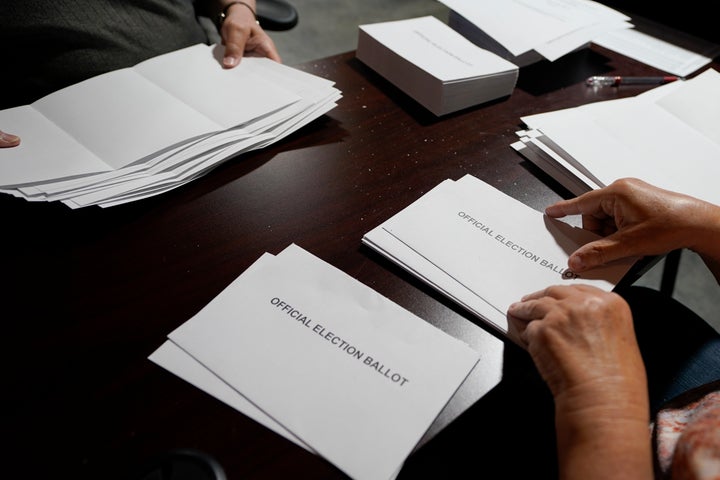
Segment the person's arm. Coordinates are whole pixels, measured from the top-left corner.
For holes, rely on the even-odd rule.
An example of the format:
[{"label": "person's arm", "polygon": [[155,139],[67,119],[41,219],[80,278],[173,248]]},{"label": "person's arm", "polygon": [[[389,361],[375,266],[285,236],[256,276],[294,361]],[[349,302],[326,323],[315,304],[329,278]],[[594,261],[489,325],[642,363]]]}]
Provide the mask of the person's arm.
[{"label": "person's arm", "polygon": [[569,257],[568,265],[573,271],[582,272],[618,259],[637,256],[660,255],[681,248],[691,249],[700,255],[720,283],[720,207],[693,197],[658,188],[638,179],[626,178],[614,182],[607,187],[591,191],[573,199],[561,201],[547,207],[545,212],[548,216],[558,218],[570,215],[582,215],[583,227],[606,237],[582,246]]},{"label": "person's arm", "polygon": [[627,479],[640,480],[653,478],[652,448],[646,373],[635,337],[630,309],[620,296],[586,285],[554,286],[527,296],[510,306],[508,311],[512,333],[527,349],[551,391],[555,402],[555,418],[560,479]]},{"label": "person's arm", "polygon": [[221,13],[225,12],[225,17],[218,25],[222,43],[226,47],[222,65],[226,68],[231,68],[239,64],[243,56],[247,54],[269,58],[280,63],[281,58],[273,41],[258,23],[256,17],[256,0],[233,1],[229,0],[205,0],[198,2],[198,9],[213,19],[219,19]]},{"label": "person's arm", "polygon": [[5,148],[12,147],[16,146],[20,144],[20,137],[15,135],[4,132],[0,130],[0,148]]}]

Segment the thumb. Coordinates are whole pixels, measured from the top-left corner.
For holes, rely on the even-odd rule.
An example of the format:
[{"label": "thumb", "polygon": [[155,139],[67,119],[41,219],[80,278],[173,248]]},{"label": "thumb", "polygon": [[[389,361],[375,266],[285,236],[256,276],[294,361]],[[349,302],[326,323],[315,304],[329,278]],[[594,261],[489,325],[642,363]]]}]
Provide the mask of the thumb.
[{"label": "thumb", "polygon": [[20,137],[15,135],[4,132],[0,130],[0,148],[11,147],[16,146],[20,144]]},{"label": "thumb", "polygon": [[238,65],[243,57],[245,46],[244,39],[239,38],[236,34],[232,39],[225,43],[225,53],[223,59],[223,67],[228,68],[232,68]]},{"label": "thumb", "polygon": [[568,267],[575,272],[583,272],[609,263],[617,260],[635,256],[635,252],[631,251],[626,246],[632,243],[622,239],[622,234],[616,233],[600,239],[588,243],[580,247],[572,253],[568,260]]}]

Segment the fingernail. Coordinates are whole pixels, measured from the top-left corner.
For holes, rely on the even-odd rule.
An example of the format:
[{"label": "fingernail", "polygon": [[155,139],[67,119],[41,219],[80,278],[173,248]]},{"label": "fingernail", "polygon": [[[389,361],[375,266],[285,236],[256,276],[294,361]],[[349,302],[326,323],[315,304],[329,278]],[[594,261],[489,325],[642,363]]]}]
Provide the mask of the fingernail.
[{"label": "fingernail", "polygon": [[0,143],[8,145],[14,145],[18,143],[19,143],[19,138],[18,136],[0,131]]},{"label": "fingernail", "polygon": [[585,264],[581,257],[570,257],[568,262],[568,266],[569,266],[571,270],[578,271],[584,270]]},{"label": "fingernail", "polygon": [[227,56],[223,58],[223,66],[227,67],[231,67],[235,66],[238,62],[237,57]]}]

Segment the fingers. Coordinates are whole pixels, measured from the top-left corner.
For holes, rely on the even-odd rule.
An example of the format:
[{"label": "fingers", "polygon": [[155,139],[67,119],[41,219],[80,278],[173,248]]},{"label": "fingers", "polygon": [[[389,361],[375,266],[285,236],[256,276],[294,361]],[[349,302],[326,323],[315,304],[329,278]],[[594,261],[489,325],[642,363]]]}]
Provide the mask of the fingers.
[{"label": "fingers", "polygon": [[576,215],[580,213],[579,209],[578,200],[579,197],[568,200],[563,200],[559,201],[554,204],[550,205],[545,208],[545,214],[553,218],[561,218],[570,215]]},{"label": "fingers", "polygon": [[571,254],[568,260],[568,267],[576,273],[580,273],[621,260],[637,258],[647,255],[653,255],[667,252],[663,247],[655,247],[652,243],[655,238],[660,238],[663,234],[644,224],[637,224],[626,228],[584,245]]},{"label": "fingers", "polygon": [[544,318],[551,309],[554,308],[556,302],[564,300],[574,295],[583,294],[583,295],[599,293],[603,291],[596,287],[584,284],[577,284],[573,285],[553,285],[541,290],[523,296],[520,301],[511,304],[508,308],[508,314],[517,319],[528,321]]},{"label": "fingers", "polygon": [[607,195],[601,190],[592,190],[572,199],[559,201],[545,208],[545,213],[554,218],[560,218],[565,216],[581,214],[585,215],[590,214],[596,214],[603,211],[603,200]]},{"label": "fingers", "polygon": [[577,214],[582,215],[583,228],[603,237],[602,239],[591,242],[581,247],[572,254],[568,261],[568,268],[579,273],[621,259],[652,254],[653,244],[652,231],[658,228],[653,219],[663,209],[654,207],[648,192],[649,186],[636,179],[627,178],[615,181],[610,186],[588,192],[573,199],[560,201],[546,208],[546,215],[557,218]]},{"label": "fingers", "polygon": [[247,40],[249,38],[252,27],[244,27],[242,23],[235,22],[233,17],[228,17],[223,23],[221,31],[222,41],[225,47],[225,52],[222,63],[224,68],[232,68],[238,65],[243,57]]},{"label": "fingers", "polygon": [[529,321],[544,317],[550,307],[549,302],[543,303],[539,301],[545,299],[551,300],[564,298],[568,294],[568,289],[572,288],[581,287],[580,285],[573,287],[569,286],[555,285],[523,296],[521,300],[510,305],[507,313],[516,318]]},{"label": "fingers", "polygon": [[256,56],[265,57],[282,64],[282,60],[272,39],[263,30],[256,35],[251,36],[245,46],[245,53],[252,53]]},{"label": "fingers", "polygon": [[611,236],[607,237],[585,244],[572,253],[568,259],[568,268],[574,272],[580,273],[609,263],[616,260],[630,256],[625,252],[623,247],[624,243]]},{"label": "fingers", "polygon": [[554,306],[557,297],[562,295],[562,287],[548,287],[548,288],[524,296],[521,300],[510,305],[507,312],[509,318],[508,329],[508,333],[511,339],[527,350],[530,342],[529,334],[530,326],[533,322],[544,319]]},{"label": "fingers", "polygon": [[220,32],[225,49],[223,68],[232,68],[238,65],[245,54],[250,53],[256,56],[266,57],[281,63],[281,59],[273,41],[256,21],[252,11],[239,5],[228,9],[227,18],[223,21]]},{"label": "fingers", "polygon": [[20,138],[19,136],[7,133],[0,130],[0,148],[5,148],[12,147],[16,146],[20,144]]},{"label": "fingers", "polygon": [[561,218],[566,216],[579,214],[583,216],[583,228],[602,234],[606,229],[607,224],[614,225],[613,219],[614,205],[614,198],[608,189],[600,189],[591,191],[572,199],[559,201],[545,208],[545,213],[549,216],[555,218]]},{"label": "fingers", "polygon": [[[533,293],[524,296],[521,300],[510,305],[507,310],[510,336],[518,343],[527,349],[531,343],[538,340],[541,331],[551,331],[546,328],[550,325],[562,325],[559,331],[569,328],[565,323],[574,316],[583,317],[582,312],[591,305],[587,300],[591,298],[597,298],[607,293],[593,286],[582,284],[575,285],[554,285]],[[541,326],[548,322],[548,326]]]}]

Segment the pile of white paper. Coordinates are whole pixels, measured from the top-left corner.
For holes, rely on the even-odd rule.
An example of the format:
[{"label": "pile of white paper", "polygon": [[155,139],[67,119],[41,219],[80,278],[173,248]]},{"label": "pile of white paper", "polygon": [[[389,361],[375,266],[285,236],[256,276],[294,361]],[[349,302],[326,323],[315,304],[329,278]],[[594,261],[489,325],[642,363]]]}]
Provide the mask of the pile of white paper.
[{"label": "pile of white paper", "polygon": [[720,55],[720,46],[710,42],[679,31],[638,18],[633,18],[634,29],[616,29],[593,39],[593,43],[644,63],[666,72],[682,77],[686,77],[712,62],[714,58]]},{"label": "pile of white paper", "polygon": [[715,181],[720,175],[720,74],[711,68],[693,78],[660,86],[633,97],[589,104],[579,107],[521,117],[528,129],[517,132],[521,139],[511,146],[576,195],[605,186],[622,177],[637,177],[659,187],[691,195],[720,205],[720,192]]},{"label": "pile of white paper", "polygon": [[595,38],[615,30],[633,28],[629,17],[599,3],[587,0],[439,0],[450,8],[449,25],[477,45],[493,52],[519,66],[523,66],[545,59],[553,61],[573,51],[585,47]]},{"label": "pile of white paper", "polygon": [[525,295],[555,284],[590,284],[610,292],[628,271],[636,259],[619,262],[578,275],[566,268],[568,258],[578,247],[599,237],[590,232],[544,215],[470,175],[466,175],[458,181],[446,180],[394,216],[365,235],[363,242],[467,309],[498,332],[515,341],[508,329],[506,313],[509,305]]},{"label": "pile of white paper", "polygon": [[518,67],[491,52],[478,47],[435,17],[427,16],[410,19],[364,25],[360,25],[356,57],[373,69],[437,116],[443,115],[510,95],[514,89],[518,76]]},{"label": "pile of white paper", "polygon": [[0,191],[33,201],[60,201],[73,208],[95,205],[106,207],[157,195],[191,181],[230,157],[274,143],[332,109],[341,95],[332,82],[264,58],[244,58],[237,68],[223,69],[219,62],[220,46],[196,45],[147,60],[135,66],[100,75],[53,93],[31,104],[0,111],[0,124],[4,130],[19,135],[23,141],[19,147],[0,150]]},{"label": "pile of white paper", "polygon": [[[150,356],[151,360],[225,402],[301,446],[327,459],[352,478],[374,480],[396,478],[402,464],[442,409],[480,359],[478,352],[293,244],[276,256],[266,253],[196,315],[168,335],[169,340]],[[491,360],[492,368],[502,363]]]}]

